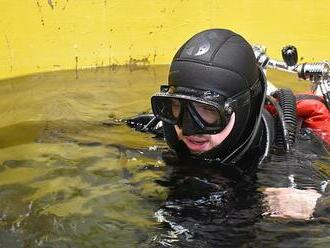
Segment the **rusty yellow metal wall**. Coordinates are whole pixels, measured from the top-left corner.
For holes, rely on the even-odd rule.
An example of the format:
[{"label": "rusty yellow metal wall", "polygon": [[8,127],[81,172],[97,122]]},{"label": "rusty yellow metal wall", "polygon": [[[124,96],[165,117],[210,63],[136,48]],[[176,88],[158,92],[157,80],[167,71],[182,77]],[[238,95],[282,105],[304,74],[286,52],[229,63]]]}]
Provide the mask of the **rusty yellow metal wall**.
[{"label": "rusty yellow metal wall", "polygon": [[173,0],[169,1],[157,0],[23,0],[16,1],[9,0],[0,0],[1,17],[0,22],[0,78],[4,78],[43,71],[87,68],[115,64],[168,64],[178,47],[189,37],[195,33],[204,29],[214,27],[228,28],[240,33],[253,43],[262,43],[267,46],[269,53],[278,57],[280,47],[289,43],[295,44],[298,48],[301,56],[307,60],[330,59],[330,2],[326,0],[220,0]]}]

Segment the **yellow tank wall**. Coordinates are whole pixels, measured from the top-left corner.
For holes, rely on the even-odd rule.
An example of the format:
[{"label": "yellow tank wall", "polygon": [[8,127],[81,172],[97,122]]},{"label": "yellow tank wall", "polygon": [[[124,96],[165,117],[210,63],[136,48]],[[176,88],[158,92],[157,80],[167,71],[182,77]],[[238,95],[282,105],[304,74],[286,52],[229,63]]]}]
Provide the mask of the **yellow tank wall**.
[{"label": "yellow tank wall", "polygon": [[136,63],[149,64],[168,64],[178,47],[189,37],[195,33],[204,29],[214,27],[229,28],[241,34],[253,43],[261,43],[267,46],[270,54],[279,58],[279,51],[282,46],[289,43],[294,44],[298,47],[300,56],[307,60],[330,59],[330,2],[326,0],[243,0],[238,1],[228,0],[173,0],[169,1],[157,0],[27,0],[0,0],[1,17],[0,22],[0,78],[14,77],[19,75],[44,71],[85,68],[115,64],[132,64]]}]

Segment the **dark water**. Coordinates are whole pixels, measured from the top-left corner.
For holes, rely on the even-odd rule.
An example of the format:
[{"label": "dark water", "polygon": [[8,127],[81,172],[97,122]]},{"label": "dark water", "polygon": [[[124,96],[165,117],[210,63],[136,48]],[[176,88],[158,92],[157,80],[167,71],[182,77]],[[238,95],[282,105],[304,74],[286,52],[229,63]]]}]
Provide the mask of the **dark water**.
[{"label": "dark water", "polygon": [[[262,191],[265,187],[294,187],[302,189],[313,188],[325,195],[330,172],[328,155],[319,147],[311,148],[311,141],[303,135],[296,151],[287,156],[273,155],[257,172],[244,177],[234,169],[211,166],[199,167],[188,161],[178,161],[167,150],[163,141],[146,134],[136,132],[124,125],[122,119],[150,109],[149,102],[150,95],[158,89],[160,84],[166,81],[168,66],[154,66],[150,67],[124,67],[102,68],[77,72],[67,71],[34,75],[0,81],[0,164],[0,247],[262,247],[328,247],[330,243],[329,212],[325,210],[316,218],[309,220],[280,219],[264,216],[265,209]],[[307,90],[307,86],[281,74],[269,73],[271,79],[280,86],[284,81],[297,91]]]},{"label": "dark water", "polygon": [[[273,218],[266,215],[267,209],[264,203],[262,189],[266,187],[286,187],[302,189],[315,189],[324,195],[328,194],[327,184],[329,180],[329,159],[325,150],[321,147],[314,144],[310,138],[305,137],[306,133],[302,133],[296,149],[289,155],[274,155],[263,164],[257,172],[242,176],[233,168],[223,168],[215,166],[201,168],[191,162],[169,162],[168,165],[173,167],[168,181],[161,183],[169,188],[168,199],[157,213],[157,217],[164,222],[168,229],[167,233],[158,236],[159,247],[291,247],[328,247],[330,234],[329,204],[317,207],[318,216],[308,220],[302,220]],[[310,149],[311,144],[318,148],[316,152]]]}]

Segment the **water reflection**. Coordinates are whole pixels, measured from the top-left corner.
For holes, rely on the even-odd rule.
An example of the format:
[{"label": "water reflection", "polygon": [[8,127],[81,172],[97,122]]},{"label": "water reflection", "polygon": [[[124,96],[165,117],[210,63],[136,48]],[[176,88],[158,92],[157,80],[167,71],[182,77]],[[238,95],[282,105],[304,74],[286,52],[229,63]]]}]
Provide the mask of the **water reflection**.
[{"label": "water reflection", "polygon": [[[318,206],[313,220],[276,219],[266,216],[267,208],[263,201],[263,187],[289,187],[301,189],[314,189],[327,195],[328,189],[329,175],[320,169],[319,165],[321,160],[329,166],[328,152],[313,139],[303,131],[300,135],[296,150],[289,154],[275,154],[256,171],[243,174],[234,167],[221,167],[217,164],[207,167],[207,165],[194,164],[194,161],[172,160],[164,159],[172,170],[167,181],[161,183],[170,189],[167,200],[156,214],[157,219],[164,224],[165,231],[157,237],[157,247],[258,247],[267,246],[274,247],[279,245],[285,247],[313,247],[318,244],[322,247],[326,247],[328,243],[329,228],[329,204],[328,200]],[[313,145],[316,152],[309,148]]]},{"label": "water reflection", "polygon": [[[306,222],[275,220],[262,216],[262,198],[259,188],[271,185],[289,185],[288,174],[303,175],[294,177],[294,184],[321,189],[321,182],[329,178],[329,159],[319,152],[319,147],[314,151],[298,153],[293,157],[280,158],[276,156],[252,176],[244,178],[234,170],[193,166],[177,166],[168,154],[165,143],[147,134],[136,132],[124,125],[122,119],[150,109],[149,97],[167,77],[168,66],[136,68],[121,67],[79,71],[78,78],[74,71],[55,72],[10,79],[0,81],[0,200],[0,247],[141,247],[164,246],[180,247],[259,246],[254,243],[273,244],[274,240],[290,244],[302,244],[302,239],[309,244],[324,245],[329,235],[329,222],[325,218]],[[298,91],[307,86],[275,73],[274,78],[290,83]],[[158,223],[154,213],[163,220]]]},{"label": "water reflection", "polygon": [[170,189],[167,200],[156,215],[167,227],[168,231],[158,236],[158,243],[164,247],[170,246],[177,247],[215,247],[220,244],[224,247],[237,247],[254,239],[255,235],[255,224],[262,216],[262,199],[261,194],[258,189],[256,178],[256,171],[248,174],[242,174],[242,171],[234,167],[222,167],[215,163],[201,165],[195,161],[185,161],[179,160],[174,162],[166,158],[167,165],[173,169],[168,175],[168,180],[160,183]]},{"label": "water reflection", "polygon": [[164,168],[161,158],[161,150],[164,145],[162,141],[157,141],[148,135],[136,133],[124,125],[120,120],[143,110],[149,109],[149,92],[154,91],[167,71],[167,67],[132,70],[125,68],[112,68],[79,72],[79,78],[75,79],[75,73],[71,71],[41,74],[6,80],[0,83],[1,92],[0,147],[0,196],[3,203],[0,207],[0,243],[2,247],[33,247],[37,246],[56,247],[93,247],[133,245],[146,242],[157,224],[152,215],[166,197],[166,189],[154,183],[154,179],[163,176]]}]

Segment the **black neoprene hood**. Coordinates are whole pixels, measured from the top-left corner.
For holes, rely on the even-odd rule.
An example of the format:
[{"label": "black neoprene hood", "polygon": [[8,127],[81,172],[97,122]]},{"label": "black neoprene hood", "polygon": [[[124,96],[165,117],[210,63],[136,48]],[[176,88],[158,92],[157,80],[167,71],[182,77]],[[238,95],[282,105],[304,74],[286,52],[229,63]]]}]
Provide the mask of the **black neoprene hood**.
[{"label": "black neoprene hood", "polygon": [[[179,140],[173,124],[164,123],[164,130],[165,138],[169,146],[173,149],[181,156],[193,156],[198,158],[215,159],[224,163],[240,159],[246,152],[254,142],[259,140],[259,129],[262,110],[265,99],[266,85],[266,81],[261,70],[257,65],[253,49],[245,39],[239,35],[229,30],[223,29],[209,29],[201,32],[195,35],[186,42],[178,51],[174,57],[169,72],[168,85],[176,87],[181,94],[190,96],[189,91],[182,91],[183,88],[211,91],[222,96],[224,101],[231,100],[226,98],[238,99],[237,97],[247,93],[248,97],[234,109],[235,117],[235,122],[231,132],[220,144],[208,151],[198,154],[191,154],[189,150],[182,140]],[[196,131],[190,126],[194,123],[190,117],[189,113],[185,112],[187,121],[183,119],[181,127],[183,135],[192,135]]]},{"label": "black neoprene hood", "polygon": [[223,29],[206,30],[194,36],[181,47],[174,57],[170,69],[168,85],[189,87],[198,89],[214,91],[226,97],[231,97],[251,87],[256,82],[259,74],[256,65],[255,57],[253,51],[247,41],[239,35],[229,30]]}]

